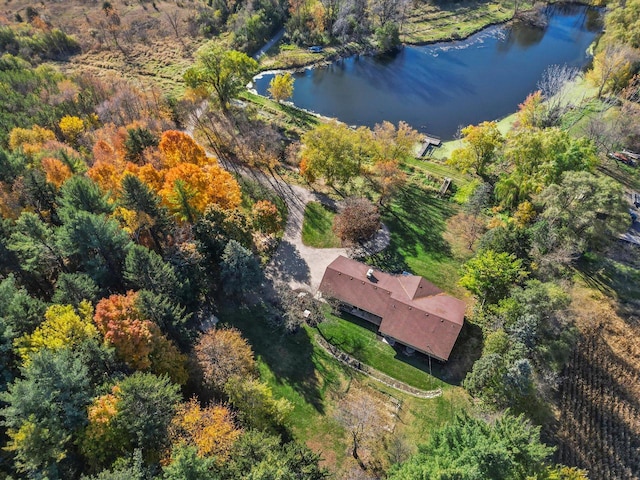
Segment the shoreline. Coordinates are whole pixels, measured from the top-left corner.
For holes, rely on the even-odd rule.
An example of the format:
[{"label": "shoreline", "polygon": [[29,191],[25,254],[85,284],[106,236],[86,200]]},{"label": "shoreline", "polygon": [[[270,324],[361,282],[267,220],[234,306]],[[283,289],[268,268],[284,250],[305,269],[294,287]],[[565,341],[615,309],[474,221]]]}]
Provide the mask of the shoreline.
[{"label": "shoreline", "polygon": [[[254,78],[266,74],[286,72],[295,73],[303,71],[310,68],[322,67],[354,55],[378,55],[378,50],[370,45],[358,45],[357,48],[345,46],[336,47],[337,51],[319,59],[288,66],[284,65],[280,68],[273,68],[273,66],[267,66],[265,70],[261,70]],[[520,20],[514,14],[511,17],[503,21],[491,21],[459,37],[452,35],[438,39],[418,42],[402,42],[399,48],[410,47],[416,47],[432,45],[440,43],[451,43],[468,40],[471,37],[489,28],[497,26],[507,26],[512,22]],[[544,8],[555,5],[571,5],[592,7],[599,8],[588,1],[572,0],[563,0],[555,1],[551,0],[544,3]],[[529,9],[520,11],[520,14],[535,12],[536,8],[535,6]]]}]

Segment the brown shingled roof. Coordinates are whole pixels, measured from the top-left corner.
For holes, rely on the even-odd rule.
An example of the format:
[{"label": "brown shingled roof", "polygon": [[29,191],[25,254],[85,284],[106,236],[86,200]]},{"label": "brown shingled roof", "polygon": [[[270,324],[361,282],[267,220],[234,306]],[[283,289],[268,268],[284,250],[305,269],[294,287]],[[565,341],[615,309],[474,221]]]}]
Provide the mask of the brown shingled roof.
[{"label": "brown shingled roof", "polygon": [[360,262],[340,256],[327,267],[319,289],[326,296],[330,296],[383,318],[379,330],[381,334],[393,338],[403,344],[442,360],[447,360],[463,325],[465,306],[464,302],[448,295],[422,277],[411,275],[393,275],[375,270],[370,280],[366,275],[370,267]]}]

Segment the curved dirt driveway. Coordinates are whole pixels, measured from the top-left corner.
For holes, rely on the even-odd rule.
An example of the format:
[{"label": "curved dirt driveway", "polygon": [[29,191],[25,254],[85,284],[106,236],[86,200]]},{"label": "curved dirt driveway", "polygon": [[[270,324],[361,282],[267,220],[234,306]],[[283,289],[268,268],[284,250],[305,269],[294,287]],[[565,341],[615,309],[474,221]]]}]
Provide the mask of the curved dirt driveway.
[{"label": "curved dirt driveway", "polygon": [[[275,178],[261,171],[237,165],[229,165],[219,158],[220,165],[232,172],[256,181],[272,190],[284,200],[288,211],[288,216],[283,237],[265,271],[266,275],[272,280],[286,283],[293,289],[305,289],[316,293],[327,266],[339,255],[348,256],[349,250],[345,248],[315,248],[304,245],[302,241],[302,226],[305,207],[308,202],[315,201],[332,205],[334,201],[323,195],[299,186],[289,184],[280,178]],[[364,245],[364,249],[370,253],[379,252],[388,246],[390,238],[388,229],[384,225],[373,240]],[[208,104],[205,100],[192,115],[183,131],[194,139],[194,131],[201,116],[207,109]],[[207,155],[217,159],[217,156],[207,151]]]},{"label": "curved dirt driveway", "polygon": [[[273,280],[286,283],[293,289],[307,289],[315,293],[321,281],[327,266],[339,255],[349,256],[349,248],[316,248],[304,245],[302,241],[302,227],[305,207],[310,201],[332,204],[332,200],[323,195],[269,176],[262,172],[243,168],[240,174],[254,179],[274,190],[286,203],[288,211],[288,216],[283,237],[266,269],[267,276]],[[384,227],[379,230],[375,238],[363,247],[370,253],[375,253],[385,248],[389,242],[389,231]]]}]

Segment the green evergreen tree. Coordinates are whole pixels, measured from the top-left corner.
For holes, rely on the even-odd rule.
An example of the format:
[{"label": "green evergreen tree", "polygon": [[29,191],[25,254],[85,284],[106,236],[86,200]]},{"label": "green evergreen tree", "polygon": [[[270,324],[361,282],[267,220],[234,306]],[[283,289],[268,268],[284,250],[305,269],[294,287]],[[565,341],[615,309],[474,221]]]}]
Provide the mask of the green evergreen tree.
[{"label": "green evergreen tree", "polygon": [[136,290],[140,289],[144,289],[171,297],[180,293],[181,287],[174,269],[171,265],[163,260],[161,256],[141,245],[133,245],[128,252],[125,261],[124,277]]},{"label": "green evergreen tree", "polygon": [[258,287],[261,282],[263,277],[259,262],[251,252],[234,240],[230,240],[225,248],[222,256],[221,271],[221,275],[223,290],[228,296],[240,295]]},{"label": "green evergreen tree", "polygon": [[197,448],[186,446],[177,446],[172,450],[171,463],[163,468],[162,480],[220,480],[221,478],[216,472],[218,469],[214,458],[199,457],[197,453]]},{"label": "green evergreen tree", "polygon": [[142,158],[142,154],[146,148],[159,146],[159,138],[148,129],[143,127],[136,127],[127,129],[127,138],[125,139],[126,157],[127,160],[138,163]]},{"label": "green evergreen tree", "polygon": [[115,220],[108,218],[103,215],[97,215],[79,210],[65,222],[65,225],[57,230],[57,240],[63,253],[73,259],[80,269],[87,273],[101,288],[120,288],[123,282],[122,273],[127,252],[132,244],[128,236]]},{"label": "green evergreen tree", "polygon": [[540,427],[533,427],[521,416],[512,416],[507,413],[491,424],[467,415],[459,416],[452,422],[434,431],[426,444],[419,447],[419,452],[404,463],[393,468],[388,477],[391,480],[423,479],[496,480],[521,480],[527,478],[538,478],[546,471],[547,461],[554,449],[540,442]]},{"label": "green evergreen tree", "polygon": [[152,374],[137,372],[118,383],[120,389],[117,415],[113,418],[114,428],[127,447],[127,451],[138,449],[142,452],[146,463],[152,463],[157,462],[164,450],[168,445],[168,438],[167,429],[176,411],[177,405],[181,398],[179,386],[171,383],[166,377],[158,377]]},{"label": "green evergreen tree", "polygon": [[152,321],[160,327],[162,331],[180,347],[183,351],[187,351],[195,339],[196,333],[193,329],[187,328],[187,323],[191,315],[187,311],[184,307],[172,300],[172,298],[164,295],[155,293],[148,290],[142,290],[138,292],[137,304],[137,308],[144,317]]},{"label": "green evergreen tree", "polygon": [[15,253],[20,262],[20,267],[26,271],[47,282],[51,282],[58,271],[66,271],[63,255],[55,241],[55,231],[51,226],[42,221],[40,217],[32,212],[24,211],[18,219],[6,247]]},{"label": "green evergreen tree", "polygon": [[146,214],[153,220],[153,224],[149,228],[149,232],[154,242],[157,249],[161,249],[163,245],[163,239],[167,237],[171,231],[171,224],[167,209],[161,205],[161,199],[151,188],[134,175],[126,174],[122,181],[122,190],[120,202],[126,208],[137,212]]},{"label": "green evergreen tree", "polygon": [[53,352],[45,349],[32,356],[28,365],[22,368],[22,378],[14,381],[0,397],[7,406],[0,412],[4,419],[4,424],[8,427],[9,441],[6,449],[13,452],[16,470],[33,478],[63,479],[72,477],[80,466],[75,451],[75,441],[80,430],[87,422],[87,407],[92,395],[86,368],[78,356],[65,349]]},{"label": "green evergreen tree", "polygon": [[56,287],[52,298],[52,302],[57,304],[78,306],[82,300],[86,300],[94,304],[97,299],[98,291],[98,287],[92,278],[86,274],[77,272],[75,273],[64,273],[60,274],[56,282]]},{"label": "green evergreen tree", "polygon": [[7,324],[7,332],[11,332],[11,336],[19,337],[23,335],[32,333],[35,328],[43,321],[46,308],[46,304],[39,299],[31,296],[24,288],[19,286],[14,276],[12,274],[0,282],[0,315]]},{"label": "green evergreen tree", "polygon": [[59,200],[60,210],[60,214],[64,221],[68,222],[79,212],[85,212],[95,214],[108,214],[112,212],[113,208],[109,201],[107,196],[102,192],[97,184],[87,177],[76,175],[65,182],[60,189],[60,196]]}]

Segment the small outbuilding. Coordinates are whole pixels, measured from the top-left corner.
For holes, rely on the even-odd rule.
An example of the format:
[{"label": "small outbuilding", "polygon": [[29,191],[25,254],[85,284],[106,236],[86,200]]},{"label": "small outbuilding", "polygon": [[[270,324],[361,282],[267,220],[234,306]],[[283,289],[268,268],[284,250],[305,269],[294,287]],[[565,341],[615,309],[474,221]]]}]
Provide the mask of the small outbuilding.
[{"label": "small outbuilding", "polygon": [[399,343],[441,361],[447,361],[463,325],[466,305],[463,301],[449,295],[422,277],[408,274],[394,275],[375,270],[365,264],[339,255],[327,268],[319,288],[323,296],[334,298],[343,304],[349,312],[376,325],[380,334],[391,344]]}]

